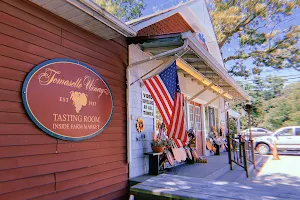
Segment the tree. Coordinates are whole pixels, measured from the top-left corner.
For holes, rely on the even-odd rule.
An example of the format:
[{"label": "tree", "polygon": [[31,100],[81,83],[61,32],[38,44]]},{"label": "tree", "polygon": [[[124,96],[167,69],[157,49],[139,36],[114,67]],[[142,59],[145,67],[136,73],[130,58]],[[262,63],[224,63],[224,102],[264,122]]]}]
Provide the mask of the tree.
[{"label": "tree", "polygon": [[299,57],[300,53],[299,48],[299,44],[300,26],[290,26],[282,31],[280,27],[293,19],[292,14],[300,4],[300,0],[213,0],[208,2],[209,7],[217,38],[220,48],[225,48],[226,44],[230,44],[233,39],[238,39],[238,43],[239,47],[234,54],[224,58],[224,62],[226,63],[231,61],[235,63],[228,71],[234,75],[241,76],[249,76],[250,72],[244,64],[245,60],[251,59],[255,66],[252,70],[252,74],[259,74],[263,67],[272,67],[277,69],[288,68],[293,68],[300,71],[299,62]]},{"label": "tree", "polygon": [[262,107],[264,111],[262,117],[263,120],[261,121],[260,125],[270,129],[272,130],[277,129],[283,126],[292,126],[299,125],[300,119],[300,107],[299,103],[300,99],[300,83],[295,83],[287,85],[283,93],[280,97],[273,98],[265,102],[264,102]]},{"label": "tree", "polygon": [[[252,111],[251,116],[252,126],[263,127],[268,129],[273,130],[277,129],[283,126],[288,126],[299,125],[300,119],[300,83],[294,83],[284,86],[284,81],[281,77],[271,76],[264,78],[257,76],[252,83],[248,83],[245,85],[245,89],[249,94],[252,98]],[[241,119],[241,128],[244,129],[248,128],[248,120],[247,116],[242,118]],[[237,105],[235,109],[240,110],[241,105]],[[240,82],[238,83],[242,85],[244,83]]]},{"label": "tree", "polygon": [[145,7],[144,2],[144,0],[93,0],[94,2],[107,11],[118,18],[124,21],[128,21],[139,17],[142,15],[142,11]]}]

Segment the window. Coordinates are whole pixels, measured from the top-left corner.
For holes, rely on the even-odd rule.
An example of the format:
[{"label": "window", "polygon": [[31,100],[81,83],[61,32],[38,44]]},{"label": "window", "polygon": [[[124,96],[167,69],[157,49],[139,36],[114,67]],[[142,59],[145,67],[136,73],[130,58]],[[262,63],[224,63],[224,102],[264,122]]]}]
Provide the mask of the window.
[{"label": "window", "polygon": [[293,129],[291,128],[287,128],[282,130],[277,133],[278,136],[293,136]]},{"label": "window", "polygon": [[194,106],[190,104],[188,105],[189,111],[189,127],[190,129],[193,128],[194,124]]},{"label": "window", "polygon": [[195,109],[195,128],[197,131],[201,131],[201,116],[200,107],[196,106]]},{"label": "window", "polygon": [[189,104],[188,107],[188,125],[189,129],[193,128],[196,131],[201,131],[201,108],[197,105]]},{"label": "window", "polygon": [[295,134],[296,136],[300,136],[300,128],[295,128]]},{"label": "window", "polygon": [[266,132],[266,130],[262,129],[257,129],[257,132]]}]

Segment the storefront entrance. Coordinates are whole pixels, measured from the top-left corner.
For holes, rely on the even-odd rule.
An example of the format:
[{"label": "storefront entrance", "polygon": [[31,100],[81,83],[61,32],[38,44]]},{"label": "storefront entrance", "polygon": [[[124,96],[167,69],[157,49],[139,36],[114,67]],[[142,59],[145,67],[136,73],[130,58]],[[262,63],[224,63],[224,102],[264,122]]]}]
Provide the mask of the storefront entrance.
[{"label": "storefront entrance", "polygon": [[201,104],[199,104],[195,102],[191,102],[188,106],[188,110],[189,114],[188,115],[189,129],[193,129],[195,133],[196,137],[196,143],[195,147],[199,155],[203,155],[204,154],[203,147],[203,137],[202,132],[201,113]]}]

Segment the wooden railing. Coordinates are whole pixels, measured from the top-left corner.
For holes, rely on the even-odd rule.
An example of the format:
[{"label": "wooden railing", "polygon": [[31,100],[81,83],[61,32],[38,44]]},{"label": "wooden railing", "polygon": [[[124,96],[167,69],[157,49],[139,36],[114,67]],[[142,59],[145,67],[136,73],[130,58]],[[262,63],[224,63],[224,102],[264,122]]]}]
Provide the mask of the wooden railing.
[{"label": "wooden railing", "polygon": [[254,167],[255,170],[256,166],[256,162],[254,150],[254,141],[252,140],[245,140],[246,145],[247,147],[246,146],[247,151],[246,152],[248,161],[252,163]]},{"label": "wooden railing", "polygon": [[230,169],[233,170],[233,163],[245,169],[246,175],[248,177],[249,177],[248,164],[248,162],[254,163],[253,164],[255,168],[255,162],[254,149],[252,148],[253,144],[253,141],[251,140],[244,140],[240,135],[238,139],[232,138],[229,136],[227,136],[228,154],[229,159]]}]

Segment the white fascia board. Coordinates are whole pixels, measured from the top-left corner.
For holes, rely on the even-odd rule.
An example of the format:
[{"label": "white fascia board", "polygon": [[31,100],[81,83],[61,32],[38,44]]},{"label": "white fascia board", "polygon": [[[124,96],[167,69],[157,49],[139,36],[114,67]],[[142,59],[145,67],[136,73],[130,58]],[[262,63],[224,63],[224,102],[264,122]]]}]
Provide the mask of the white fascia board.
[{"label": "white fascia board", "polygon": [[[92,2],[87,0],[65,0],[69,3],[86,13],[93,17],[119,33],[124,36],[127,37],[132,37],[137,35],[137,32],[133,29],[103,9],[99,6]],[[99,14],[96,17],[95,13]]]},{"label": "white fascia board", "polygon": [[137,32],[142,29],[151,25],[158,22],[175,14],[176,13],[178,12],[174,10],[173,10],[171,11],[170,11],[166,13],[156,16],[148,20],[145,20],[145,21],[132,26],[130,27]]},{"label": "white fascia board", "polygon": [[204,0],[200,0],[192,6],[188,6],[181,9],[179,13],[192,28],[195,32],[199,32],[203,34],[204,34],[206,41],[207,46],[211,55],[219,62],[219,64],[225,68],[224,65],[217,39],[216,38],[213,26],[210,17],[210,15],[207,9],[206,4]]},{"label": "white fascia board", "polygon": [[183,39],[188,39],[189,41],[189,46],[194,50],[196,54],[202,58],[216,73],[230,85],[237,91],[247,100],[251,100],[251,98],[235,81],[228,73],[225,68],[220,65],[213,57],[212,55],[203,48],[197,40],[192,34],[191,32],[186,32],[181,34]]}]

